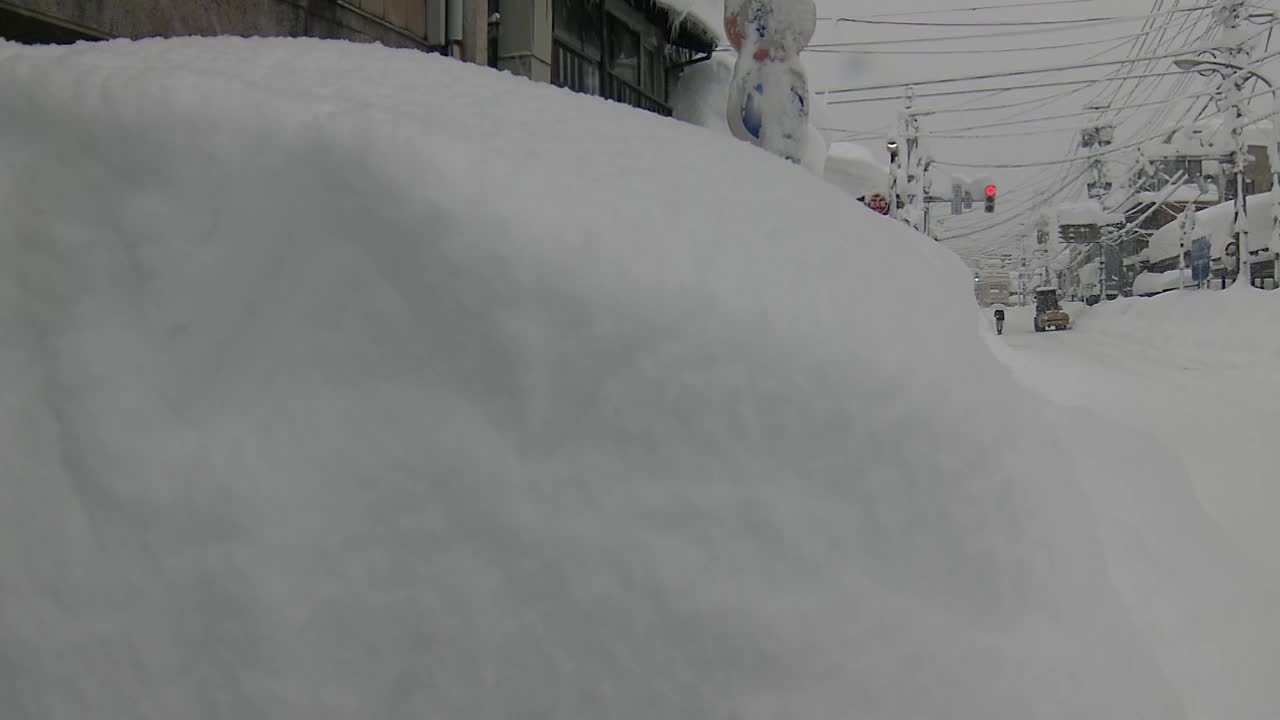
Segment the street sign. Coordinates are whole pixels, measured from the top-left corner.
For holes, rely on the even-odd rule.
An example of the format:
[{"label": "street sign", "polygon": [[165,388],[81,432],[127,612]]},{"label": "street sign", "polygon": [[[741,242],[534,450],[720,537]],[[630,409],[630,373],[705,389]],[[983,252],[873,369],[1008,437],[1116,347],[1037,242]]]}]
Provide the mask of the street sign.
[{"label": "street sign", "polygon": [[879,193],[875,193],[867,198],[866,205],[872,210],[880,214],[885,215],[889,214],[890,207],[888,199],[883,195]]},{"label": "street sign", "polygon": [[1209,280],[1211,272],[1211,240],[1206,237],[1193,239],[1191,246],[1191,265],[1193,282],[1199,284]]},{"label": "street sign", "polygon": [[1063,224],[1059,226],[1059,234],[1062,241],[1066,243],[1092,243],[1100,241],[1102,237],[1101,227],[1097,224]]}]

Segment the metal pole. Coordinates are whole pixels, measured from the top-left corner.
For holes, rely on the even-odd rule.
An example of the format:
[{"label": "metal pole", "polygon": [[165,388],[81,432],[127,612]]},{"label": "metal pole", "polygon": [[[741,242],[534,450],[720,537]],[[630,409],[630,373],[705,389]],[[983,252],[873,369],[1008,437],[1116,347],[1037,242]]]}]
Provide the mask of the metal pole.
[{"label": "metal pole", "polygon": [[1249,260],[1247,204],[1244,173],[1247,154],[1247,146],[1244,138],[1245,114],[1243,105],[1244,85],[1244,68],[1249,65],[1251,53],[1242,29],[1245,11],[1243,0],[1221,0],[1218,9],[1223,25],[1221,38],[1224,42],[1223,51],[1238,72],[1233,76],[1224,78],[1226,89],[1233,112],[1228,116],[1231,120],[1232,157],[1235,185],[1235,197],[1233,203],[1233,235],[1236,245],[1238,267],[1236,281],[1243,288],[1251,287],[1251,270]]},{"label": "metal pole", "polygon": [[1272,231],[1268,247],[1273,259],[1273,288],[1280,291],[1280,91],[1270,81],[1255,73],[1261,79],[1269,85],[1272,92],[1272,112],[1270,120],[1273,133],[1270,162],[1272,178],[1271,196],[1272,212]]},{"label": "metal pole", "polygon": [[1185,277],[1186,257],[1191,231],[1191,224],[1193,221],[1196,205],[1190,202],[1184,209],[1183,215],[1181,221],[1179,264],[1179,291],[1183,290],[1186,286]]}]

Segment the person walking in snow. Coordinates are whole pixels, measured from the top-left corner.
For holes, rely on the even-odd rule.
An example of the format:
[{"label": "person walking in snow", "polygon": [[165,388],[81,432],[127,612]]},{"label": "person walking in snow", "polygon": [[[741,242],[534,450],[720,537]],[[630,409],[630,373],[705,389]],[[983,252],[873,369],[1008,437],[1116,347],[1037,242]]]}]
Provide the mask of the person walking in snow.
[{"label": "person walking in snow", "polygon": [[1002,335],[1004,321],[1005,319],[1005,310],[1001,307],[997,307],[994,312],[994,316],[996,324],[997,334]]}]

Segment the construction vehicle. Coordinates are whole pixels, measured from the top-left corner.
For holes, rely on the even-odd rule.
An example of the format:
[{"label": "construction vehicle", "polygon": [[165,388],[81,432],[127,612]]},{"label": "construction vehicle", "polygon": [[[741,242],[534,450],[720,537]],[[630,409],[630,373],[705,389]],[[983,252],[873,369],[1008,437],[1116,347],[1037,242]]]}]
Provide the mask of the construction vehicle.
[{"label": "construction vehicle", "polygon": [[1036,332],[1043,332],[1049,330],[1063,330],[1070,329],[1071,325],[1070,315],[1062,310],[1059,300],[1057,287],[1042,287],[1035,290],[1036,312],[1034,320],[1034,328]]}]

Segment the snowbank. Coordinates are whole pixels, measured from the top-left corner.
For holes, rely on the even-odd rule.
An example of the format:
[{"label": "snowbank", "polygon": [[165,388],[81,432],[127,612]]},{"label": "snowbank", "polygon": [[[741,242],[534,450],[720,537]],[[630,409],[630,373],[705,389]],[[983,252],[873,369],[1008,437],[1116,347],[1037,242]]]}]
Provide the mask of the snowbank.
[{"label": "snowbank", "polygon": [[1192,281],[1192,271],[1189,267],[1181,270],[1174,270],[1156,273],[1150,272],[1144,272],[1135,277],[1132,290],[1133,294],[1137,296],[1147,296],[1194,285]]},{"label": "snowbank", "polygon": [[1089,408],[1064,412],[1083,460],[1097,468],[1079,475],[1095,505],[1117,586],[1133,608],[1171,683],[1184,698],[1190,718],[1265,717],[1280,699],[1275,680],[1280,674],[1280,544],[1274,509],[1280,506],[1280,486],[1275,481],[1274,430],[1280,426],[1280,376],[1276,372],[1280,340],[1270,329],[1280,324],[1280,294],[1255,290],[1226,292],[1188,291],[1103,303],[1090,308],[1069,307],[1076,329],[1049,336],[1033,334],[1028,308],[1012,308],[1003,339],[1022,350],[1002,355],[1028,387],[1067,405]]},{"label": "snowbank", "polygon": [[[1153,354],[1174,353],[1197,365],[1207,363],[1221,366],[1225,370],[1242,367],[1266,368],[1274,358],[1280,358],[1280,336],[1265,329],[1280,326],[1280,293],[1251,289],[1243,293],[1188,289],[1151,298],[1129,298],[1106,303],[1093,309],[1086,324],[1088,333],[1113,341],[1148,347]],[[1177,270],[1161,275],[1177,277]]]},{"label": "snowbank", "polygon": [[919,720],[1185,718],[1164,671],[1191,648],[1133,621],[1133,595],[1156,584],[1135,575],[1117,592],[1112,544],[1078,479],[1124,485],[1131,468],[1083,465],[1044,401],[1015,387],[973,327],[971,276],[951,252],[850,202],[843,192],[768,154],[630,108],[423,54],[325,41],[210,39],[28,49],[0,43],[0,500],[0,702],[8,718],[559,718],[913,718]]},{"label": "snowbank", "polygon": [[870,150],[856,143],[840,142],[830,144],[823,175],[826,179],[855,197],[862,197],[877,193],[888,195],[889,185],[889,168],[887,162],[876,157]]}]

